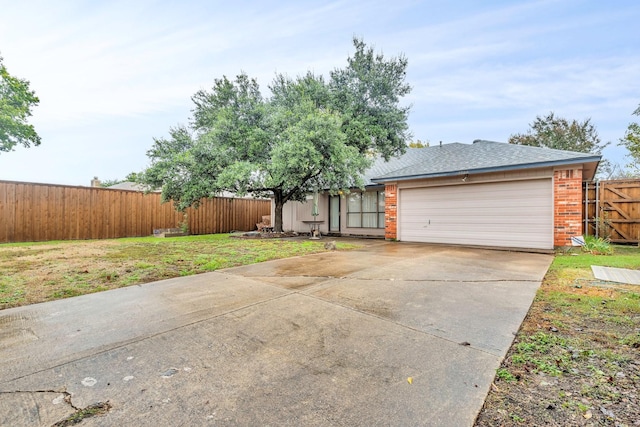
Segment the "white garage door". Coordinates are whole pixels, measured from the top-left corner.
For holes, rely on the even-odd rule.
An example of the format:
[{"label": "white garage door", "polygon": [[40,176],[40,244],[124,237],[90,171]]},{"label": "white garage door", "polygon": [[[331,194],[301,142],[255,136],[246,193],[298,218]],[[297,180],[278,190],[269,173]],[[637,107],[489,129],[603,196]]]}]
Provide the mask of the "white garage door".
[{"label": "white garage door", "polygon": [[400,189],[398,202],[399,220],[399,239],[405,241],[524,248],[553,249],[553,207],[552,184],[550,179],[531,180],[481,184],[469,184],[450,186],[408,189]]}]

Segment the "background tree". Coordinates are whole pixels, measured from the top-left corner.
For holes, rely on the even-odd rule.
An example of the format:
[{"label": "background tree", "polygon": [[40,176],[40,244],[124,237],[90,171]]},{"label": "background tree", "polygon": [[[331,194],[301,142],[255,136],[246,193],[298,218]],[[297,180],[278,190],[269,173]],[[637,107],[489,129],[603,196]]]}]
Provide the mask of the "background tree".
[{"label": "background tree", "polygon": [[[636,122],[630,123],[624,136],[621,140],[621,145],[624,145],[628,149],[631,162],[629,166],[636,170],[640,169],[640,124]],[[637,109],[632,113],[637,116],[640,116],[640,104]]]},{"label": "background tree", "polygon": [[632,170],[629,166],[633,166],[631,165],[625,166],[618,163],[605,162],[604,166],[600,165],[598,168],[598,179],[603,180],[615,180],[634,179],[640,177],[640,172],[637,168]]},{"label": "background tree", "polygon": [[410,142],[408,145],[411,148],[426,148],[430,146],[430,142],[428,140],[424,142],[418,139],[418,140]]},{"label": "background tree", "polygon": [[3,58],[0,56],[0,152],[5,152],[12,151],[15,146],[19,144],[29,147],[31,145],[39,145],[41,141],[39,136],[32,125],[28,124],[27,120],[31,115],[31,108],[38,104],[39,100],[35,93],[29,89],[29,82],[12,76],[8,72],[3,62]]},{"label": "background tree", "polygon": [[511,135],[508,142],[512,144],[525,145],[579,152],[586,153],[601,154],[602,149],[606,147],[609,143],[602,143],[595,127],[588,118],[582,122],[574,120],[570,122],[563,118],[555,116],[551,111],[546,117],[537,116],[533,123],[530,124],[530,129],[524,134],[515,134]]},{"label": "background tree", "polygon": [[[557,117],[551,111],[546,117],[537,116],[530,128],[525,134],[514,134],[510,136],[508,142],[512,144],[525,145],[601,155],[602,151],[610,142],[602,143],[596,128],[589,118],[581,122],[574,120],[570,122],[566,118]],[[597,175],[600,180],[613,172],[608,160],[602,159],[599,164]]]},{"label": "background tree", "polygon": [[196,204],[204,197],[211,197],[223,191],[230,191],[240,195],[273,196],[275,206],[274,229],[282,232],[282,207],[288,201],[302,201],[312,191],[327,190],[332,193],[363,186],[362,175],[377,154],[387,158],[404,152],[409,135],[407,122],[409,107],[400,107],[399,100],[411,90],[405,82],[407,60],[403,57],[386,59],[358,39],[354,39],[355,55],[348,59],[348,67],[331,72],[329,83],[310,72],[293,80],[279,73],[270,86],[272,97],[262,97],[257,81],[242,73],[232,81],[225,77],[215,80],[212,91],[199,91],[192,97],[195,107],[190,125],[171,128],[169,138],[156,139],[148,154],[152,165],[138,176],[138,181],[154,188],[163,187],[163,200],[173,200],[179,210]]}]

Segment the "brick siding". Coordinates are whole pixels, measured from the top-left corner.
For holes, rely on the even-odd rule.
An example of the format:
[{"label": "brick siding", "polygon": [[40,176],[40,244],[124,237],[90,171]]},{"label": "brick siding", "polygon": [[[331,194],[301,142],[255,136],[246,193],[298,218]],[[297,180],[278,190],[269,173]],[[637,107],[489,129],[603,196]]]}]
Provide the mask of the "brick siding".
[{"label": "brick siding", "polygon": [[553,183],[554,189],[554,246],[571,246],[571,236],[582,235],[582,169],[555,170]]},{"label": "brick siding", "polygon": [[385,239],[389,240],[393,240],[397,239],[397,185],[393,184],[387,184],[385,187]]}]

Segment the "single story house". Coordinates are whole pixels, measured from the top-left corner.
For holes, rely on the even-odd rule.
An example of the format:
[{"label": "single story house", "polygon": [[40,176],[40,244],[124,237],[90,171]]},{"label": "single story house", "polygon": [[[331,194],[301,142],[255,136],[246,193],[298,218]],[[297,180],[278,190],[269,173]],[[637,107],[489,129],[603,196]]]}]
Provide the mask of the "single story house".
[{"label": "single story house", "polygon": [[318,216],[313,216],[313,195],[305,202],[287,202],[283,208],[283,229],[287,231],[310,232],[310,222],[315,220],[322,234],[383,237],[390,240],[511,248],[544,249],[571,245],[571,236],[582,235],[582,182],[593,180],[601,155],[590,154],[480,140],[469,144],[453,143],[421,148],[408,148],[404,155],[388,160],[378,159],[365,175],[365,191],[355,190],[343,195],[320,194],[318,198]]}]

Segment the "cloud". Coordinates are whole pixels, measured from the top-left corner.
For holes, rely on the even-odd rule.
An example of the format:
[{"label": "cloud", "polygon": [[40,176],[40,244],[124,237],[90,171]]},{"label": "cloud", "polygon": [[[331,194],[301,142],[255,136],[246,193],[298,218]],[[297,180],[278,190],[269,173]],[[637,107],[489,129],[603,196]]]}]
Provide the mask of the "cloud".
[{"label": "cloud", "polygon": [[[27,0],[19,2],[0,0],[0,50],[11,73],[29,80],[42,102],[34,111],[33,123],[44,138],[42,147],[13,155],[14,162],[0,156],[0,179],[26,170],[22,162],[29,162],[40,176],[73,176],[73,168],[90,177],[96,173],[115,178],[118,163],[132,170],[145,163],[144,151],[150,146],[152,136],[162,136],[170,126],[187,121],[192,106],[190,98],[198,89],[209,89],[222,74],[232,77],[243,70],[259,80],[264,94],[276,71],[294,76],[310,70],[326,76],[331,69],[344,66],[352,51],[351,38],[356,34],[390,57],[404,52],[409,61],[408,82],[415,88],[407,101],[414,105],[409,123],[417,139],[469,142],[476,138],[504,140],[512,133],[524,131],[535,116],[552,111],[570,119],[591,117],[605,141],[620,138],[639,102],[640,34],[635,29],[640,18],[640,9],[634,1],[617,2],[616,6],[584,0],[460,2],[403,0],[389,1],[250,1],[239,4],[187,0],[183,2],[151,1],[86,2],[77,0],[55,2]],[[102,173],[102,159],[109,161],[114,173]]]},{"label": "cloud", "polygon": [[[53,13],[50,19],[37,19],[32,32],[19,40],[22,68],[29,70],[28,77],[42,101],[35,118],[44,126],[58,126],[67,123],[96,120],[103,115],[126,116],[156,112],[189,102],[189,97],[198,89],[211,85],[214,77],[237,74],[242,70],[258,76],[263,84],[270,81],[277,70],[298,74],[312,68],[323,73],[337,65],[335,56],[317,55],[303,47],[308,41],[295,41],[300,34],[326,31],[346,20],[353,19],[358,15],[358,6],[340,2],[320,3],[312,8],[296,2],[279,9],[263,7],[227,9],[221,14],[206,13],[199,17],[186,5],[157,9],[152,2],[138,3],[135,8],[119,3],[66,7],[63,13]],[[340,19],[329,19],[338,14]]]}]

